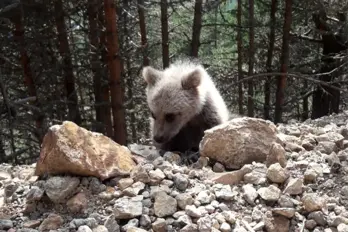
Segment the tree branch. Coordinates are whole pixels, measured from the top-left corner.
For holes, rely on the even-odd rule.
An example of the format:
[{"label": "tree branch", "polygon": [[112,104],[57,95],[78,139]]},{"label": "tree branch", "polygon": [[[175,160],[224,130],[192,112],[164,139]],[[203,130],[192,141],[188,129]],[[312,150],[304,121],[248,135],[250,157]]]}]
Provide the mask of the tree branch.
[{"label": "tree branch", "polygon": [[316,43],[323,43],[323,41],[318,39],[313,38],[305,35],[300,35],[295,33],[291,33],[290,31],[290,36],[295,37],[299,39],[308,41]]},{"label": "tree branch", "polygon": [[[270,76],[276,76],[285,75],[289,77],[293,77],[310,81],[314,83],[329,87],[336,90],[344,92],[348,92],[348,90],[339,88],[340,87],[332,86],[331,84],[336,82],[326,82],[319,80],[313,78],[308,75],[302,74],[290,73],[273,72],[269,73],[261,73],[243,78],[242,80],[234,82],[234,83],[229,85],[229,87],[233,86],[241,82],[247,81],[255,78],[262,78]],[[322,74],[317,74],[320,75],[328,75],[325,73],[320,73]]]}]

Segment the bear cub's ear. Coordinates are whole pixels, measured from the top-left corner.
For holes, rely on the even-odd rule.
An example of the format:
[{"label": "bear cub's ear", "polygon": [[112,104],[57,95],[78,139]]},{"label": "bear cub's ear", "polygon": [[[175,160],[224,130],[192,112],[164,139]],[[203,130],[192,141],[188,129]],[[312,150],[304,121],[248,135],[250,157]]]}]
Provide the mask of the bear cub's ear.
[{"label": "bear cub's ear", "polygon": [[149,66],[145,66],[142,71],[142,75],[147,84],[147,85],[151,86],[156,84],[157,81],[161,78],[162,74],[162,72]]},{"label": "bear cub's ear", "polygon": [[184,90],[188,90],[193,89],[199,86],[201,82],[201,79],[202,75],[201,70],[197,69],[190,73],[185,77],[182,80],[182,87]]}]

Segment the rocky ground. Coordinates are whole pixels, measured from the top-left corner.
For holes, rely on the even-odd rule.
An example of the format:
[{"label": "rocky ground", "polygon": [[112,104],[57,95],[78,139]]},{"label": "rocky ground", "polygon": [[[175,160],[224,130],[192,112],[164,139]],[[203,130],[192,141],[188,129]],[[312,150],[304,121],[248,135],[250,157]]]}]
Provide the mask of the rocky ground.
[{"label": "rocky ground", "polygon": [[[285,231],[298,232],[309,231],[348,232],[348,111],[341,114],[308,121],[303,123],[291,122],[290,124],[277,126],[277,135],[278,145],[270,144],[266,146],[262,141],[269,140],[270,136],[254,133],[250,141],[250,135],[242,134],[246,139],[234,143],[236,147],[229,148],[241,165],[239,169],[232,172],[231,161],[224,157],[214,163],[208,162],[209,150],[226,154],[226,148],[214,149],[202,147],[206,151],[196,164],[188,166],[182,164],[177,154],[166,152],[162,158],[157,151],[144,146],[134,144],[128,148],[142,158],[141,163],[131,170],[130,175],[121,175],[108,179],[65,174],[37,177],[34,172],[36,164],[19,166],[4,164],[0,165],[0,230],[9,232],[20,231],[79,231],[83,232],[150,231],[158,232],[167,231],[193,232],[198,231],[247,232],[258,231],[281,232]],[[262,157],[257,161],[246,165],[244,157],[253,153]],[[239,152],[234,151],[246,141],[254,146],[242,147]],[[268,153],[275,153],[270,159]],[[259,127],[256,131],[265,131]],[[264,149],[270,146],[272,151]]]}]

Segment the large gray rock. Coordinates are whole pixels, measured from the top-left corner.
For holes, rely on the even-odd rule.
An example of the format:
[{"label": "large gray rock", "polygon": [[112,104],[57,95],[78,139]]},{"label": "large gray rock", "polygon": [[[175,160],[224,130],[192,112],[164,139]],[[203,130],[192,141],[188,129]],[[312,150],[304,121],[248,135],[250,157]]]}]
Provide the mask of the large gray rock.
[{"label": "large gray rock", "polygon": [[44,137],[40,151],[40,157],[36,164],[35,175],[40,176],[47,174],[57,175],[62,174],[66,174],[84,176],[94,176],[102,180],[108,179],[120,175],[128,175],[136,165],[129,149],[116,143],[116,142],[100,133],[89,131],[82,127],[80,127],[74,123],[69,121],[65,121],[60,125],[51,126]]},{"label": "large gray rock", "polygon": [[[205,134],[200,144],[200,152],[201,156],[211,158],[223,164],[228,168],[239,169],[245,164],[249,164],[254,161],[259,162],[265,162],[271,150],[273,144],[280,141],[277,136],[277,130],[274,124],[266,120],[246,117],[232,119],[228,122],[217,126],[205,131]],[[272,154],[273,158],[278,155]]]}]

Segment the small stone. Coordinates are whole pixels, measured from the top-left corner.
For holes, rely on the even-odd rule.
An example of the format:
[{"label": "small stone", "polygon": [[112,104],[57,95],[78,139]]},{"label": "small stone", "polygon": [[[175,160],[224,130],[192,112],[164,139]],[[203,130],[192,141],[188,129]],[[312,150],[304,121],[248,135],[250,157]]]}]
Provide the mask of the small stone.
[{"label": "small stone", "polygon": [[[308,167],[309,166],[309,162],[306,160],[299,160],[301,161],[296,161],[294,164],[295,167],[299,169],[303,169]],[[297,153],[293,153],[293,156],[296,156],[296,159],[298,159],[299,154]]]},{"label": "small stone", "polygon": [[105,190],[106,188],[107,187],[103,184],[101,182],[97,177],[89,177],[90,181],[89,186],[90,191],[91,189],[92,194],[98,194]]},{"label": "small stone", "polygon": [[132,198],[125,196],[121,198],[120,198],[115,201],[114,208],[114,213],[117,219],[130,219],[142,215],[142,198],[141,196],[131,197]]},{"label": "small stone", "polygon": [[28,193],[26,197],[27,199],[27,203],[35,202],[36,201],[40,201],[44,193],[44,190],[43,190],[37,186],[32,186],[32,187]]},{"label": "small stone", "polygon": [[122,178],[124,179],[120,179],[118,182],[118,184],[117,184],[120,189],[123,190],[131,186],[134,182],[132,178]]},{"label": "small stone", "polygon": [[337,232],[348,232],[348,225],[343,223],[342,223],[338,225],[337,228]]},{"label": "small stone", "polygon": [[244,175],[244,181],[247,183],[253,184],[260,185],[264,184],[267,180],[266,175],[267,174],[256,170],[253,170],[253,171]]},{"label": "small stone", "polygon": [[78,232],[92,232],[92,230],[90,229],[91,228],[86,225],[83,225],[79,227],[77,231]]},{"label": "small stone", "polygon": [[347,198],[348,196],[348,186],[343,186],[341,190],[340,189],[340,193],[343,197]]},{"label": "small stone", "polygon": [[1,219],[0,220],[0,230],[7,230],[13,227],[13,222],[11,220]]},{"label": "small stone", "polygon": [[58,229],[59,228],[63,225],[64,221],[62,217],[59,215],[52,213],[48,215],[47,218],[45,218],[39,227],[39,231],[54,230]]},{"label": "small stone", "polygon": [[215,209],[212,205],[207,205],[206,207],[205,205],[205,210],[210,214],[214,213]]},{"label": "small stone", "polygon": [[308,219],[310,220],[306,220],[305,224],[305,228],[310,229],[308,230],[313,230],[317,225],[316,221],[312,219]]},{"label": "small stone", "polygon": [[307,212],[311,212],[320,210],[326,206],[326,202],[324,198],[320,197],[315,193],[307,193],[306,195],[305,193],[301,200],[303,204],[304,208]]},{"label": "small stone", "polygon": [[215,198],[215,197],[210,191],[206,190],[201,192],[200,192],[196,198],[196,200],[200,202],[202,204],[208,204],[212,202]]},{"label": "small stone", "polygon": [[278,203],[281,207],[286,208],[290,208],[294,207],[294,203],[290,197],[286,195],[282,195],[278,200]]},{"label": "small stone", "polygon": [[281,216],[273,216],[268,214],[268,212],[267,211],[266,216],[264,219],[265,227],[266,230],[264,231],[273,232],[289,232],[290,226],[290,222],[288,218]]},{"label": "small stone", "polygon": [[41,224],[41,221],[39,220],[29,220],[31,221],[24,222],[23,225],[24,228],[31,228],[33,229],[37,227]]},{"label": "small stone", "polygon": [[268,156],[267,154],[266,162],[266,166],[269,167],[271,167],[269,166],[276,163],[280,164],[281,167],[286,167],[287,163],[286,154],[286,152],[283,146],[278,143],[274,142],[273,142],[270,150]]},{"label": "small stone", "polygon": [[291,142],[287,142],[285,148],[286,151],[295,152],[300,152],[306,149],[303,148],[303,147],[297,144]]},{"label": "small stone", "polygon": [[192,222],[191,218],[187,215],[186,214],[181,216],[177,219],[177,222],[180,226],[181,227],[191,224],[192,224]]},{"label": "small stone", "polygon": [[8,180],[12,179],[12,178],[11,174],[5,171],[0,170],[0,181],[3,180]]},{"label": "small stone", "polygon": [[348,224],[348,218],[341,216],[342,215],[337,216],[333,216],[329,215],[330,217],[328,221],[329,226],[337,227],[338,225],[343,223],[344,224]]},{"label": "small stone", "polygon": [[213,171],[218,173],[225,172],[225,167],[223,166],[224,165],[218,162],[216,162],[213,167]]},{"label": "small stone", "polygon": [[163,155],[163,159],[166,161],[171,162],[169,163],[174,163],[178,164],[181,160],[181,158],[179,154],[172,152],[167,152]]},{"label": "small stone", "polygon": [[302,144],[301,144],[303,148],[304,148],[308,151],[310,151],[314,149],[315,145],[316,142],[314,138],[305,138],[302,142]]},{"label": "small stone", "polygon": [[222,214],[224,218],[227,222],[231,224],[235,224],[237,216],[236,214],[231,211],[223,211]]},{"label": "small stone", "polygon": [[217,231],[220,227],[220,224],[218,220],[214,218],[212,220],[212,228],[217,229]]},{"label": "small stone", "polygon": [[114,216],[113,214],[109,216],[104,223],[104,225],[108,230],[108,232],[119,232],[120,230],[120,228],[116,220],[115,215]]},{"label": "small stone", "polygon": [[227,172],[215,173],[210,178],[213,182],[223,184],[230,184],[232,185],[240,183],[243,179],[245,174],[251,172],[251,170],[243,170],[243,167],[242,169],[234,171]]},{"label": "small stone", "polygon": [[311,169],[307,169],[304,174],[304,180],[307,182],[314,182],[318,176],[318,174],[315,170]]},{"label": "small stone", "polygon": [[197,220],[198,230],[201,232],[210,232],[212,227],[212,221],[209,216],[205,216]]},{"label": "small stone", "polygon": [[65,199],[73,194],[80,182],[79,178],[75,177],[67,176],[54,176],[50,178],[49,178],[45,184],[45,190],[47,195],[50,199],[51,200],[56,203],[61,203],[65,201]]},{"label": "small stone", "polygon": [[146,232],[148,231],[140,228],[134,227],[130,227],[128,228],[127,228],[126,232]]},{"label": "small stone", "polygon": [[126,196],[134,197],[138,195],[140,191],[141,191],[145,188],[145,184],[141,182],[137,181],[139,182],[137,182],[133,184],[129,187],[125,189],[124,189],[122,193]]},{"label": "small stone", "polygon": [[193,199],[191,195],[187,193],[183,193],[176,196],[177,203],[179,207],[180,208],[184,210],[187,205],[192,205],[193,203]]},{"label": "small stone", "polygon": [[162,191],[157,194],[155,198],[154,207],[155,215],[158,217],[163,217],[173,215],[177,210],[177,200],[174,198],[170,196],[166,193]]},{"label": "small stone", "polygon": [[220,203],[218,206],[218,208],[222,211],[227,211],[231,209],[224,203]]},{"label": "small stone", "polygon": [[267,171],[267,176],[272,182],[277,183],[283,183],[288,179],[289,175],[289,174],[284,168],[283,169],[279,163],[275,163],[270,166]]},{"label": "small stone", "polygon": [[91,231],[96,232],[108,232],[108,230],[105,226],[101,225],[96,226],[98,227],[93,228],[93,230]]},{"label": "small stone", "polygon": [[128,229],[129,228],[138,227],[139,223],[139,220],[135,218],[130,220],[129,220],[127,224],[122,227],[123,232],[124,231],[127,231]]},{"label": "small stone", "polygon": [[213,187],[213,189],[218,200],[219,199],[226,200],[228,201],[233,200],[234,196],[235,198],[236,193],[232,192],[231,186],[229,185],[215,184]]},{"label": "small stone", "polygon": [[263,212],[256,207],[254,207],[252,211],[251,218],[251,220],[257,222],[261,221],[263,216]]},{"label": "small stone", "polygon": [[81,192],[75,195],[75,196],[68,200],[67,205],[68,210],[74,213],[81,212],[83,212],[86,208],[87,210],[88,202],[87,198],[85,194],[86,193]]},{"label": "small stone", "polygon": [[158,193],[161,192],[166,192],[168,194],[172,192],[170,188],[169,187],[165,185],[160,185],[162,186],[150,186],[150,196],[151,198],[155,198]]},{"label": "small stone", "polygon": [[5,188],[4,193],[5,191],[5,196],[8,198],[12,196],[16,191],[19,186],[17,183],[10,183],[6,185]]},{"label": "small stone", "polygon": [[188,182],[189,184],[188,178],[183,175],[179,173],[176,173],[173,177],[174,183],[177,189],[182,190],[180,191],[185,191],[188,185]]},{"label": "small stone", "polygon": [[277,201],[279,198],[281,193],[280,189],[272,185],[268,186],[270,187],[262,187],[257,191],[261,198],[267,201]]},{"label": "small stone", "polygon": [[181,232],[199,232],[198,230],[198,226],[195,224],[191,224],[189,225],[188,225],[184,227],[179,231]]},{"label": "small stone", "polygon": [[334,142],[326,141],[322,141],[318,143],[318,145],[313,149],[316,151],[320,151],[322,153],[327,154],[331,154],[333,152],[337,152],[338,150],[336,144]]},{"label": "small stone", "polygon": [[243,195],[246,200],[249,204],[254,205],[255,203],[255,201],[258,196],[258,194],[256,190],[253,186],[252,184],[247,184],[242,187],[243,191]]},{"label": "small stone", "polygon": [[297,178],[291,178],[288,183],[283,192],[292,195],[297,195],[302,193],[303,179]]},{"label": "small stone", "polygon": [[165,175],[161,170],[157,168],[158,169],[149,171],[149,175],[152,183],[156,184],[161,182],[165,177]]},{"label": "small stone", "polygon": [[181,216],[185,215],[185,211],[178,211],[172,215],[173,217],[173,218],[177,219]]},{"label": "small stone", "polygon": [[320,211],[313,211],[315,212],[311,212],[308,216],[308,219],[312,219],[316,221],[317,224],[321,226],[325,226],[327,223],[327,221],[326,221],[324,213]]},{"label": "small stone", "polygon": [[149,228],[151,225],[151,220],[149,216],[145,214],[143,214],[140,218],[140,225],[144,228]]},{"label": "small stone", "polygon": [[157,220],[153,223],[152,224],[152,228],[154,232],[166,232],[167,227],[165,219],[161,218],[157,218]]},{"label": "small stone", "polygon": [[96,219],[91,217],[87,217],[89,218],[76,218],[71,221],[69,225],[72,229],[78,228],[83,225],[87,225],[90,228],[95,228],[98,224]]},{"label": "small stone", "polygon": [[274,208],[272,211],[277,214],[284,216],[288,218],[292,218],[295,214],[296,210],[292,208]]},{"label": "small stone", "polygon": [[230,232],[231,231],[231,227],[228,223],[224,222],[223,222],[220,227],[220,231],[223,232]]},{"label": "small stone", "polygon": [[185,208],[185,210],[186,214],[190,216],[190,217],[199,218],[203,215],[202,214],[200,210],[195,207],[197,206],[193,205],[187,205]]},{"label": "small stone", "polygon": [[137,181],[145,183],[145,184],[150,182],[150,178],[146,170],[143,166],[139,165],[138,164],[131,172],[130,177],[137,182]]}]

